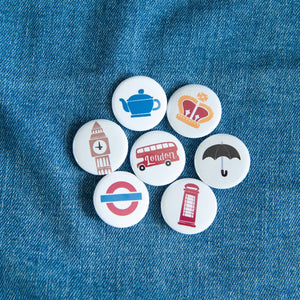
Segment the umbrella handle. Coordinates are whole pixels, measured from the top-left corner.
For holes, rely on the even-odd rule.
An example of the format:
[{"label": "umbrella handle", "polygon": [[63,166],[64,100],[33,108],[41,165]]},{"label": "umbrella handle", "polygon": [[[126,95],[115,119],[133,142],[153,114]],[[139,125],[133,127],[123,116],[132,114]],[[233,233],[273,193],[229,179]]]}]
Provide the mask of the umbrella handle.
[{"label": "umbrella handle", "polygon": [[221,173],[223,177],[226,177],[228,175],[228,171],[227,170],[223,170],[222,168]]}]

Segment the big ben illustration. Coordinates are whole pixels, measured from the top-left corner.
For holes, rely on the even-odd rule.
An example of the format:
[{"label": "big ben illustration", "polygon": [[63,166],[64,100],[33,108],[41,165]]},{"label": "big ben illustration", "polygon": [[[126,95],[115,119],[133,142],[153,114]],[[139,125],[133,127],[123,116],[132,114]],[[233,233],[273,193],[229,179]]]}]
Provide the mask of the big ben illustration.
[{"label": "big ben illustration", "polygon": [[102,128],[99,124],[98,122],[95,122],[91,131],[91,136],[89,142],[91,154],[92,157],[95,157],[95,162],[97,170],[98,175],[103,175],[108,174],[112,172],[111,167],[109,155],[110,153],[109,141]]}]

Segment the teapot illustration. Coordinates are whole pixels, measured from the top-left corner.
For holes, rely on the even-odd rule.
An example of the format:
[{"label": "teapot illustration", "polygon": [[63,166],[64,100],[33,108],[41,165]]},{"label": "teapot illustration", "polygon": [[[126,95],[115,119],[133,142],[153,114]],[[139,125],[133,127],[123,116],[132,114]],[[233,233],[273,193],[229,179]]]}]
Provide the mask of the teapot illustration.
[{"label": "teapot illustration", "polygon": [[[122,103],[124,111],[132,113],[131,114],[131,118],[138,117],[144,117],[151,116],[151,111],[154,111],[159,109],[161,105],[159,100],[153,98],[152,96],[145,94],[143,89],[139,89],[141,90],[138,90],[138,94],[133,95],[127,100],[126,100],[122,98],[119,99]],[[154,108],[154,103],[158,104]]]}]

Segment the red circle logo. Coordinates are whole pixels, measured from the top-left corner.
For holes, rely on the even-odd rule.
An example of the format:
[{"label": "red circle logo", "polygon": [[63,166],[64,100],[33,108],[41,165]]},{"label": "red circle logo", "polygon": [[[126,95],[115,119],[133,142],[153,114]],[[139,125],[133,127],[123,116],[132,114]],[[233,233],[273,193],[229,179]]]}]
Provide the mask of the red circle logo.
[{"label": "red circle logo", "polygon": [[[138,201],[132,201],[129,207],[124,209],[121,209],[115,206],[115,204],[111,202],[106,204],[109,210],[113,213],[119,216],[125,216],[129,215],[134,212],[138,205]],[[134,186],[127,182],[123,181],[120,181],[113,184],[108,188],[106,193],[108,194],[112,194],[119,188],[124,188],[128,190],[130,192],[136,192],[136,190]]]}]

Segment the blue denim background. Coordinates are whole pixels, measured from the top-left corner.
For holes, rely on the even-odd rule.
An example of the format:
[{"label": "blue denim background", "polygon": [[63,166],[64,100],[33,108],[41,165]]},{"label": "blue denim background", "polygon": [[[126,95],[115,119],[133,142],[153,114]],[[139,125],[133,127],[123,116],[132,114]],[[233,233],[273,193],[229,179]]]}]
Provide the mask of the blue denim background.
[{"label": "blue denim background", "polygon": [[[10,1],[2,0],[0,6],[0,115],[0,176],[1,180],[0,203],[0,298],[5,299],[230,299],[299,299],[299,56],[299,1],[233,1],[217,0],[195,1],[106,1],[94,0],[72,1]],[[122,80],[133,75],[144,75],[152,77],[162,85],[169,98],[173,91],[185,84],[196,83],[206,85],[215,91],[221,100],[223,111],[221,122],[213,133],[228,133],[238,137],[249,147],[252,163],[248,177],[238,186],[228,190],[214,190],[218,201],[218,214],[211,227],[200,235],[186,236],[171,230],[163,221],[160,210],[160,199],[165,187],[148,187],[151,198],[149,211],[143,220],[133,228],[119,229],[108,226],[97,217],[92,204],[93,191],[100,178],[84,172],[77,166],[72,155],[72,139],[80,126],[91,119],[104,118],[116,121],[112,113],[111,98],[113,91]],[[165,118],[155,129],[170,131],[186,146],[187,164],[181,177],[197,177],[193,165],[193,158],[196,148],[203,139],[189,139],[176,135]],[[130,145],[142,134],[125,129]],[[128,158],[120,169],[131,171]]]}]

